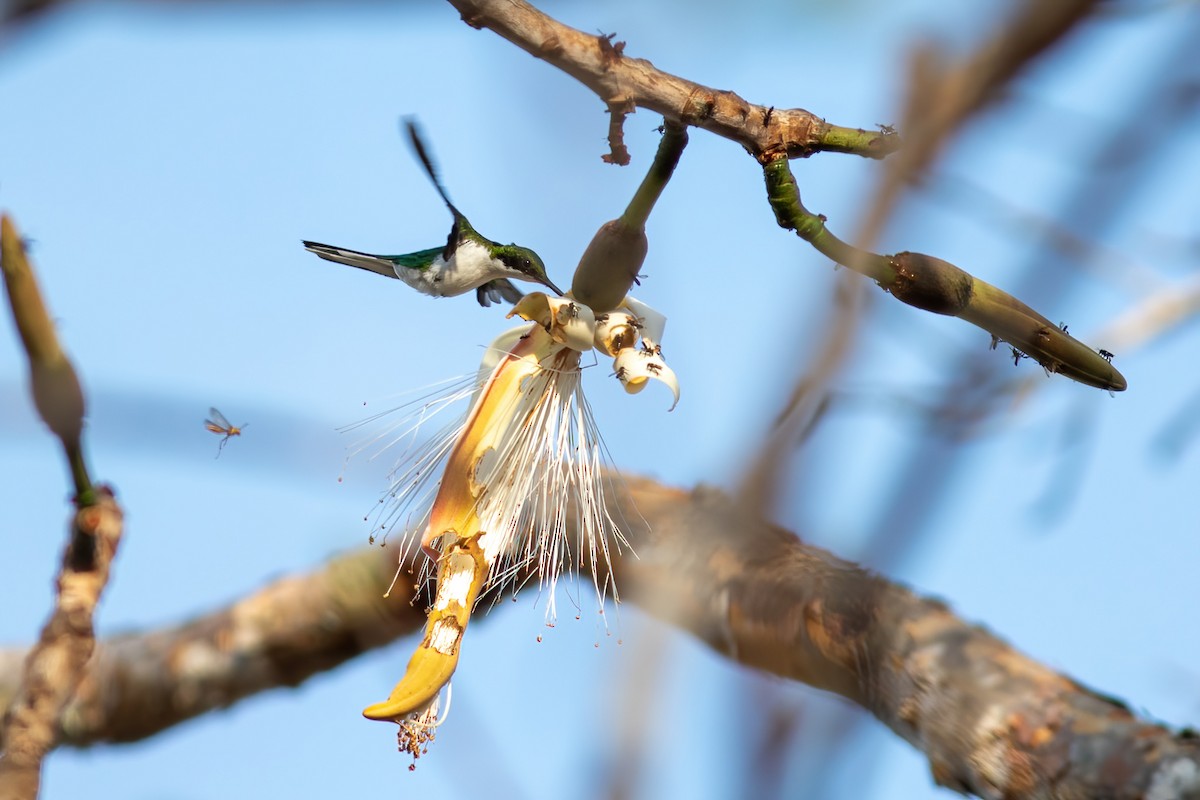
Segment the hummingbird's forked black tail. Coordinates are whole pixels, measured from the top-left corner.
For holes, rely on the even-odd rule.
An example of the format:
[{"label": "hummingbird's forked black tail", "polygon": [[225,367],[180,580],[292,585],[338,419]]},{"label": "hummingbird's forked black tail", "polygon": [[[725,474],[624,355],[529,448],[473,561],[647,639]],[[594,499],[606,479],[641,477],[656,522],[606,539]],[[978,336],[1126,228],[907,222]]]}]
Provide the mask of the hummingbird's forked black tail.
[{"label": "hummingbird's forked black tail", "polygon": [[374,272],[387,277],[398,278],[395,269],[396,265],[394,259],[384,256],[375,255],[305,240],[302,243],[307,250],[326,260]]}]

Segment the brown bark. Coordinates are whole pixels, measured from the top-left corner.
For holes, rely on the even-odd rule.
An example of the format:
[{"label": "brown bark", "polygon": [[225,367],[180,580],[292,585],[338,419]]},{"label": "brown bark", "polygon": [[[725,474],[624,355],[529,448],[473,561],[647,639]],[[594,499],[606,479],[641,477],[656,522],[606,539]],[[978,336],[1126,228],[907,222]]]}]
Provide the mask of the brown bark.
[{"label": "brown bark", "polygon": [[[1093,691],[1018,652],[997,637],[956,617],[947,607],[799,541],[794,534],[759,520],[713,489],[687,492],[633,479],[610,493],[614,511],[631,522],[629,533],[638,557],[622,559],[615,567],[623,598],[690,632],[739,663],[838,693],[864,707],[927,756],[939,784],[984,797],[1200,797],[1200,738],[1138,719],[1125,704]],[[62,744],[76,745],[142,739],[184,720],[269,688],[288,686],[421,627],[424,601],[412,602],[411,586],[402,583],[389,601],[379,597],[395,566],[390,552],[369,549],[342,556],[312,574],[282,579],[231,606],[177,628],[103,642],[59,733]],[[0,701],[6,701],[13,687],[13,653],[0,657]]]},{"label": "brown bark", "polygon": [[732,91],[713,89],[657,69],[648,61],[625,54],[625,42],[615,41],[612,35],[591,35],[559,23],[522,0],[450,0],[467,24],[477,28],[486,27],[517,46],[579,80],[605,102],[612,117],[609,134],[610,152],[603,158],[611,163],[628,164],[620,122],[637,108],[645,108],[689,126],[697,127],[738,142],[764,161],[781,151],[792,158],[805,157],[819,151],[846,152],[882,159],[901,145],[894,132],[840,128],[803,109],[782,109],[750,103]]},{"label": "brown bark", "polygon": [[[59,743],[82,747],[99,742],[132,742],[142,740],[188,719],[275,687],[297,686],[310,677],[420,628],[424,621],[425,601],[414,602],[413,581],[400,580],[386,601],[374,587],[387,587],[396,566],[392,552],[373,547],[336,557],[312,574],[284,577],[231,605],[175,627],[146,633],[116,636],[103,641],[61,722]],[[0,662],[0,705],[7,702],[15,659],[5,656]]]},{"label": "brown bark", "polygon": [[88,661],[95,647],[93,616],[101,594],[107,584],[110,566],[122,533],[122,513],[110,492],[102,489],[97,492],[97,503],[77,511],[56,587],[55,606],[37,644],[19,659],[7,658],[3,707],[7,709],[0,732],[0,800],[37,797],[43,757],[57,744],[59,717],[88,671]]}]

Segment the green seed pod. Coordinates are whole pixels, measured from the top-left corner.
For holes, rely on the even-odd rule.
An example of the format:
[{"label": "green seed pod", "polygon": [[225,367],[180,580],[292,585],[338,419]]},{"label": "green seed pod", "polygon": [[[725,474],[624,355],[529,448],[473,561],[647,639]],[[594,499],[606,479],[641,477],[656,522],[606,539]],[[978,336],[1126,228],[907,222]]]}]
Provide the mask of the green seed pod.
[{"label": "green seed pod", "polygon": [[970,274],[950,263],[934,257],[917,253],[903,252],[895,255],[890,259],[897,275],[893,283],[883,287],[901,301],[918,308],[935,313],[953,316],[961,315],[971,301],[974,280]]},{"label": "green seed pod", "polygon": [[635,283],[648,250],[648,241],[644,229],[631,228],[619,219],[606,222],[600,227],[582,256],[574,274],[571,290],[573,297],[599,314],[616,309]]},{"label": "green seed pod", "polygon": [[32,393],[36,407],[43,420],[67,447],[78,447],[85,413],[85,401],[77,374],[61,347],[15,225],[6,214],[0,222],[0,263],[14,319],[29,358]]}]

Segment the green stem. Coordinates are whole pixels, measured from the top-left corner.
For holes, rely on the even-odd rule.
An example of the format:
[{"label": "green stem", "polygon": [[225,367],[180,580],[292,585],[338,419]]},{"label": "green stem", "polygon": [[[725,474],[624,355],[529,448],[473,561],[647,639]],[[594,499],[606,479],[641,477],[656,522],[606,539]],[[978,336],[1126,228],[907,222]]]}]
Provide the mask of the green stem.
[{"label": "green stem", "polygon": [[97,496],[88,472],[81,441],[73,444],[64,444],[68,462],[75,488],[75,500],[77,507],[82,508],[95,505],[97,501]]},{"label": "green stem", "polygon": [[1061,374],[1080,383],[1113,391],[1126,390],[1127,380],[1110,364],[1111,355],[1094,351],[1018,299],[946,261],[918,253],[903,252],[890,256],[874,254],[851,246],[827,231],[824,216],[811,214],[801,203],[798,188],[786,157],[777,157],[763,165],[768,197],[779,226],[793,230],[829,258],[876,281],[880,287],[904,303],[929,312],[958,317],[992,334],[993,346],[1002,340],[1021,353],[1034,359],[1050,373]]},{"label": "green stem", "polygon": [[634,230],[643,229],[653,208],[670,179],[688,142],[687,127],[677,121],[665,120],[663,128],[663,135],[654,159],[646,175],[621,218],[622,223]]},{"label": "green stem", "polygon": [[899,136],[892,130],[888,129],[869,131],[858,128],[850,128],[826,124],[823,130],[818,134],[816,150],[827,152],[836,152],[852,154],[877,159],[881,159],[900,149],[902,142]]},{"label": "green stem", "polygon": [[688,140],[686,125],[667,120],[664,125],[664,134],[653,162],[631,201],[621,216],[602,225],[583,254],[573,277],[571,295],[597,313],[612,311],[622,302],[636,281],[648,249],[645,224],[654,206],[670,179]]},{"label": "green stem", "polygon": [[888,284],[895,280],[895,272],[889,258],[856,248],[840,239],[827,229],[825,216],[813,214],[803,206],[795,179],[786,157],[778,157],[763,165],[767,188],[768,199],[780,226],[792,230],[833,261],[883,284]]}]

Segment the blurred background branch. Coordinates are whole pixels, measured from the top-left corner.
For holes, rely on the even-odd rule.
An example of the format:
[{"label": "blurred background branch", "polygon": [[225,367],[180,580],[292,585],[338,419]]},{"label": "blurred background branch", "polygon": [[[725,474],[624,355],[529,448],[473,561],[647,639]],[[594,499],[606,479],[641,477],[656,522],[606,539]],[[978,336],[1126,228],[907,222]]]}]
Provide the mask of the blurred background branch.
[{"label": "blurred background branch", "polygon": [[[629,538],[638,555],[617,563],[618,577],[628,597],[650,613],[682,628],[734,661],[841,695],[867,710],[927,755],[938,783],[977,796],[1154,796],[1155,787],[1178,785],[1181,797],[1200,791],[1200,739],[1137,718],[1125,704],[1095,692],[1026,657],[984,629],[964,623],[939,601],[926,599],[797,539],[794,534],[747,515],[742,507],[710,488],[684,492],[644,480],[623,480],[611,486],[611,513],[636,522]],[[381,596],[395,567],[390,551],[369,548],[339,556],[315,572],[283,578],[229,606],[180,626],[105,640],[63,721],[59,742],[74,746],[135,741],[161,732],[182,721],[270,689],[291,686],[421,627],[426,596],[414,596],[411,579],[401,580],[388,600]],[[0,704],[11,697],[23,651],[0,651]]]},{"label": "blurred background branch", "polygon": [[0,726],[0,797],[4,800],[32,800],[38,796],[43,760],[55,743],[58,720],[81,680],[95,646],[94,611],[105,588],[123,529],[122,512],[108,487],[93,488],[83,456],[82,439],[84,396],[73,366],[63,352],[22,240],[10,216],[0,214],[0,263],[10,310],[28,360],[31,396],[41,418],[61,443],[74,482],[76,511],[55,583],[54,607],[37,643],[23,656],[14,689],[0,705],[5,711]]}]

